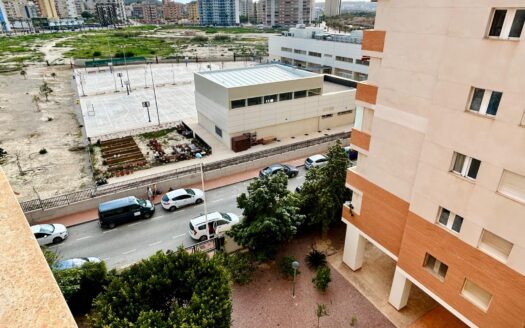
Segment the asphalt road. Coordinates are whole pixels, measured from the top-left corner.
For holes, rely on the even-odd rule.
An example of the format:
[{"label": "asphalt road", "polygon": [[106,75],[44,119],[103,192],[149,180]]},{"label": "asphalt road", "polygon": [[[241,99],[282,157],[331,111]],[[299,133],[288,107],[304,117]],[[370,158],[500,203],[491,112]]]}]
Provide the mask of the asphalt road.
[{"label": "asphalt road", "polygon": [[[125,267],[142,259],[149,257],[159,250],[175,249],[181,245],[187,247],[196,243],[188,234],[190,220],[204,213],[204,204],[187,206],[174,212],[167,212],[158,204],[154,215],[151,219],[135,221],[131,223],[118,226],[111,230],[106,230],[99,227],[98,221],[94,221],[68,228],[69,238],[60,244],[48,247],[57,253],[61,259],[65,259],[77,257],[98,257],[105,261],[109,269]],[[237,196],[246,191],[250,181],[245,181],[206,192],[208,213],[216,211],[231,212],[241,216],[242,212],[237,206],[236,200]],[[305,169],[301,167],[296,178],[289,179],[288,188],[292,191],[304,181]]]}]

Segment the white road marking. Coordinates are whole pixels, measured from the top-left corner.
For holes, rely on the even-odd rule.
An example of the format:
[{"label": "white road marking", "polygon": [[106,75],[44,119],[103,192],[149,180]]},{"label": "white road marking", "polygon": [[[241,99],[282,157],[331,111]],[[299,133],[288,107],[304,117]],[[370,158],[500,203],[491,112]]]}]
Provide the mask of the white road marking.
[{"label": "white road marking", "polygon": [[91,238],[91,236],[84,236],[86,237],[77,238],[76,241],[83,240],[84,239]]},{"label": "white road marking", "polygon": [[103,234],[115,231],[117,230],[115,227],[114,229],[106,230],[102,232]]},{"label": "white road marking", "polygon": [[163,242],[162,241],[159,241],[149,244],[149,246],[154,246],[159,244]]},{"label": "white road marking", "polygon": [[187,210],[185,209],[181,210],[178,210],[177,213],[181,213]]},{"label": "white road marking", "polygon": [[184,236],[187,234],[183,233],[185,234],[176,235],[178,236],[174,236],[171,238],[176,239]]},{"label": "white road marking", "polygon": [[158,216],[151,219],[151,221],[155,221],[163,218],[167,216],[163,215],[162,216]]},{"label": "white road marking", "polygon": [[144,223],[144,221],[140,221],[132,224],[127,225],[131,227],[132,226],[138,225]]},{"label": "white road marking", "polygon": [[122,255],[126,255],[136,251],[136,249],[133,249],[122,253]]},{"label": "white road marking", "polygon": [[215,203],[220,201],[223,199],[219,199],[211,201],[211,203]]}]

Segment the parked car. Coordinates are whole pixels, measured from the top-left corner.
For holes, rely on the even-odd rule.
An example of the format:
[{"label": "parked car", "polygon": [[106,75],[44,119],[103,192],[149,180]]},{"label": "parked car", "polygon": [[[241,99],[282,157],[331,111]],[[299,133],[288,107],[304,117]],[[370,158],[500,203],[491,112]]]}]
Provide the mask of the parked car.
[{"label": "parked car", "polygon": [[195,204],[199,204],[203,202],[204,197],[204,193],[199,189],[178,189],[169,192],[162,197],[161,205],[165,210],[173,211],[177,209],[188,205]]},{"label": "parked car", "polygon": [[65,270],[75,268],[79,268],[83,266],[84,264],[89,263],[100,263],[102,259],[95,257],[83,257],[81,258],[76,258],[58,261],[52,265],[53,269],[60,270]]},{"label": "parked car", "polygon": [[293,166],[288,164],[274,164],[272,165],[267,167],[263,169],[259,172],[259,177],[262,177],[260,178],[271,176],[277,174],[278,172],[282,172],[284,173],[290,178],[296,177],[299,173],[299,172],[296,167]]},{"label": "parked car", "polygon": [[39,245],[56,244],[61,242],[67,238],[68,236],[67,228],[61,224],[43,224],[39,225],[35,225],[30,227],[34,235],[37,240]]},{"label": "parked car", "polygon": [[344,146],[344,150],[347,154],[350,160],[355,161],[353,160],[357,160],[358,156],[358,152],[355,150],[351,149],[351,147],[350,146],[346,146],[345,148]]},{"label": "parked car", "polygon": [[320,167],[325,165],[328,163],[328,159],[323,155],[319,154],[308,157],[307,160],[306,158],[304,165],[307,170],[313,167]]},{"label": "parked car", "polygon": [[[233,225],[239,223],[239,217],[233,213],[212,212],[208,214],[208,219],[209,231],[210,237],[214,237],[217,233],[219,235],[226,231],[230,230]],[[206,223],[206,215],[202,215],[191,220],[189,224],[189,234],[192,239],[196,240],[203,241],[207,239]]]},{"label": "parked car", "polygon": [[98,212],[99,216],[99,225],[104,228],[106,227],[112,229],[117,225],[141,218],[148,219],[155,213],[155,206],[148,200],[143,200],[133,196],[132,196],[110,201],[99,204]]}]

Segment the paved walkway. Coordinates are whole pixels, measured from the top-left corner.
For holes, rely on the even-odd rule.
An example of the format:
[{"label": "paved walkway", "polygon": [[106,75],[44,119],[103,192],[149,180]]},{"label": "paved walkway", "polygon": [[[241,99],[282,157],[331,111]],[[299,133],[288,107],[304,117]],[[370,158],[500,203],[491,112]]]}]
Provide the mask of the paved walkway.
[{"label": "paved walkway", "polygon": [[[56,223],[63,224],[68,227],[78,225],[87,222],[95,220],[98,218],[98,212],[97,208],[93,208],[93,209],[55,218],[41,222],[39,224],[52,223]],[[213,180],[205,181],[205,191],[214,189],[244,181],[257,177],[261,168],[256,169],[228,176],[226,176]],[[302,166],[306,158],[302,157],[285,162],[296,166]],[[197,183],[183,187],[187,188],[197,188],[201,189],[201,183]],[[163,195],[157,195],[154,199],[154,204],[159,204]]]}]

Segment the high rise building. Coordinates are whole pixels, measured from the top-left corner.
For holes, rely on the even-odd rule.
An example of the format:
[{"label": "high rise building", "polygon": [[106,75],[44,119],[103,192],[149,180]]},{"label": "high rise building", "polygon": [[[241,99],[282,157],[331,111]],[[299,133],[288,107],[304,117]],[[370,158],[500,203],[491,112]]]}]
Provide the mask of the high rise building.
[{"label": "high rise building", "polygon": [[233,26],[239,24],[239,4],[237,0],[200,0],[198,2],[200,22],[201,25],[228,26]]},{"label": "high rise building", "polygon": [[347,171],[347,187],[353,191],[352,201],[343,207],[343,221],[347,224],[343,260],[353,270],[361,269],[367,240],[394,261],[389,301],[398,310],[406,306],[412,285],[416,286],[471,327],[523,327],[525,322],[525,126],[525,79],[524,42],[525,3],[521,1],[433,1],[379,0],[374,30],[364,32],[361,52],[370,58],[370,68],[367,82],[358,84],[356,99],[356,120],[350,141],[353,148],[359,152],[357,165]]},{"label": "high rise building", "polygon": [[312,20],[311,9],[312,11],[312,1],[308,0],[259,0],[266,2],[265,7],[265,25],[272,26],[294,26],[298,24],[309,24]]},{"label": "high rise building", "polygon": [[186,8],[188,19],[190,22],[195,23],[199,23],[200,19],[199,18],[199,8],[198,3],[197,1],[193,1],[186,4]]},{"label": "high rise building", "polygon": [[168,21],[178,21],[178,20],[183,18],[184,10],[184,4],[170,1],[164,0],[162,6],[164,19]]},{"label": "high rise building", "polygon": [[117,15],[117,7],[115,3],[95,3],[95,11],[98,22],[103,26],[108,26],[117,24],[119,21]]},{"label": "high rise building", "polygon": [[37,3],[36,3],[39,8],[40,14],[43,17],[49,18],[53,18],[55,19],[59,18],[55,5],[55,1],[53,0],[37,0]]},{"label": "high rise building", "polygon": [[324,10],[324,15],[327,17],[336,16],[340,14],[341,4],[341,0],[327,0],[325,1]]},{"label": "high rise building", "polygon": [[9,32],[11,29],[10,23],[6,12],[5,7],[2,0],[0,0],[0,32],[5,33]]},{"label": "high rise building", "polygon": [[55,0],[55,4],[57,12],[59,17],[64,19],[67,18],[75,18],[80,16],[81,12],[77,12],[77,0]]},{"label": "high rise building", "polygon": [[266,0],[259,0],[258,2],[254,3],[254,14],[256,22],[256,23],[260,24],[264,24],[266,21]]}]

